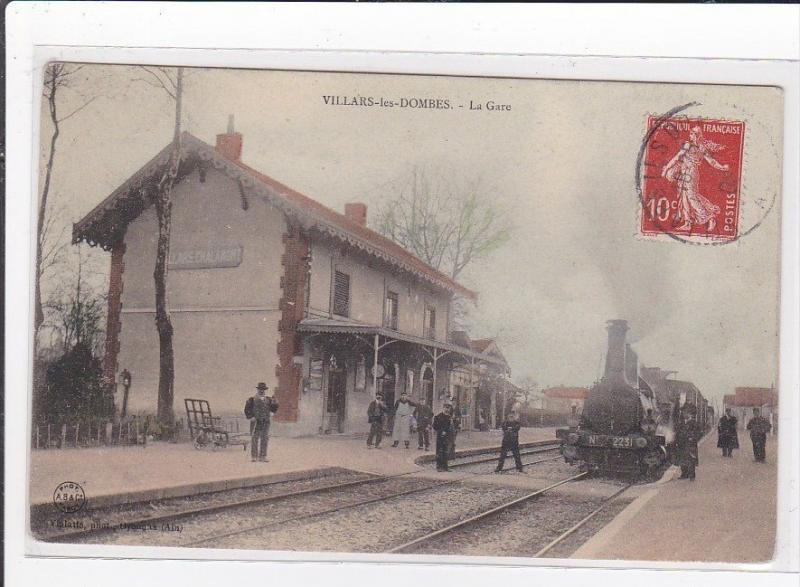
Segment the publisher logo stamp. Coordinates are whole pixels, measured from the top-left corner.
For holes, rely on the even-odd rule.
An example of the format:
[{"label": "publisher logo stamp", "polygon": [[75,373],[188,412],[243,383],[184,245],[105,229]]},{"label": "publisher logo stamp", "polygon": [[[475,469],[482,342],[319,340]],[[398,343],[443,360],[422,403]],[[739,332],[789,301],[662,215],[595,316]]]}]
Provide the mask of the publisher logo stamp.
[{"label": "publisher logo stamp", "polygon": [[53,500],[55,506],[63,513],[75,513],[82,509],[86,502],[86,497],[83,489],[79,483],[68,481],[59,484],[54,491]]},{"label": "publisher logo stamp", "polygon": [[681,117],[661,118],[650,116],[648,120],[648,139],[645,150],[642,196],[641,233],[647,235],[666,234],[684,238],[693,237],[717,240],[733,240],[739,236],[739,220],[741,185],[741,167],[745,128],[744,122]]}]

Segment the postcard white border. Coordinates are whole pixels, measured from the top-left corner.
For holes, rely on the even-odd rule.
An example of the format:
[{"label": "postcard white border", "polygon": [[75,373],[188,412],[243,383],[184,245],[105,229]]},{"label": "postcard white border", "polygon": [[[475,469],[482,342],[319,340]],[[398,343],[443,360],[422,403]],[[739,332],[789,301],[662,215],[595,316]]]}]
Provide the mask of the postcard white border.
[{"label": "postcard white border", "polygon": [[[235,16],[250,8],[265,24],[262,35],[251,27],[236,27],[229,7],[134,4],[137,13],[122,8],[110,19],[109,5],[86,5],[88,17],[83,22],[67,4],[12,4],[8,10],[8,124],[7,234],[6,425],[6,573],[18,582],[23,573],[27,584],[45,584],[44,577],[56,577],[59,585],[102,584],[103,579],[126,586],[154,580],[179,584],[231,582],[232,571],[248,578],[308,582],[347,583],[378,582],[382,587],[412,581],[476,584],[491,580],[545,580],[554,585],[612,580],[619,585],[649,583],[656,585],[692,578],[735,585],[756,578],[730,570],[759,570],[758,580],[781,584],[798,570],[798,454],[800,427],[790,425],[800,416],[798,362],[800,319],[798,312],[798,107],[800,96],[796,61],[764,61],[659,59],[631,57],[573,57],[477,54],[523,47],[525,52],[627,54],[635,45],[629,31],[638,29],[637,40],[654,21],[661,31],[680,31],[678,45],[662,40],[637,54],[797,59],[797,10],[741,10],[738,29],[729,16],[677,7],[657,12],[629,6],[614,11],[619,30],[599,34],[596,23],[608,21],[608,14],[581,6],[582,17],[549,6],[551,12],[529,11],[530,18],[547,17],[526,29],[512,15],[497,19],[471,7],[457,20],[435,18],[453,14],[443,7],[396,11],[370,7],[356,14],[350,6],[333,12],[318,6],[295,9],[260,6],[236,7]],[[27,394],[12,391],[28,389],[27,356],[30,307],[29,268],[32,200],[12,194],[35,194],[36,131],[37,81],[42,65],[50,59],[120,63],[158,62],[167,64],[336,71],[704,83],[776,85],[783,87],[785,101],[781,339],[781,415],[778,540],[775,561],[769,565],[712,565],[563,561],[574,568],[514,567],[529,561],[516,559],[445,557],[446,565],[428,565],[439,557],[418,557],[418,564],[379,565],[362,562],[405,559],[379,556],[166,549],[157,552],[172,561],[46,559],[22,557],[26,486]],[[146,548],[38,545],[55,557],[92,552],[111,559],[145,555]],[[713,27],[737,31],[721,38],[699,34],[697,13],[712,15]],[[214,562],[190,565],[185,561],[212,558],[285,561],[268,563]],[[756,34],[760,44],[738,33],[744,29],[766,32],[783,44]],[[403,35],[390,34],[385,25],[389,15]],[[132,22],[147,22],[148,15],[153,20],[137,32]],[[255,51],[235,48],[245,46],[274,48]],[[519,36],[524,31],[537,34],[535,40]],[[360,561],[350,565],[331,565],[341,560]],[[422,12],[434,18],[419,25]],[[569,44],[583,33],[584,44]],[[291,16],[282,23],[268,17]],[[637,567],[660,570],[619,571]],[[174,29],[182,14],[184,27]],[[368,34],[354,27],[354,18]],[[501,34],[500,24],[513,34]],[[212,45],[230,49],[200,49]]]}]

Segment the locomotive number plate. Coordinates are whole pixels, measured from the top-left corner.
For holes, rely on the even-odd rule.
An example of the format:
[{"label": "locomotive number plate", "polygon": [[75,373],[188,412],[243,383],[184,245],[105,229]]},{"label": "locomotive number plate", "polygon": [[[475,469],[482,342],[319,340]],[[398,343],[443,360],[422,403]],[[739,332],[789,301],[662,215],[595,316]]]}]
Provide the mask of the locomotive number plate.
[{"label": "locomotive number plate", "polygon": [[632,438],[627,436],[625,437],[612,437],[611,447],[615,448],[631,448],[632,444]]}]

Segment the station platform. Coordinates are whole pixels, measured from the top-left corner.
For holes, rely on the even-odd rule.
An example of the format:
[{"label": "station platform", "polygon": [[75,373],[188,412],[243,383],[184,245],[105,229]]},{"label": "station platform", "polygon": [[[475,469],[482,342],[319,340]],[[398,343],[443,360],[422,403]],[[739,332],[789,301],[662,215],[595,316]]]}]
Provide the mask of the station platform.
[{"label": "station platform", "polygon": [[[267,462],[251,462],[250,451],[243,451],[241,446],[232,446],[222,449],[195,449],[192,443],[151,443],[145,446],[51,450],[32,450],[30,468],[30,504],[35,507],[52,504],[54,490],[62,482],[71,481],[81,484],[91,507],[193,494],[297,478],[306,470],[337,467],[383,475],[390,475],[423,470],[414,461],[421,456],[434,454],[434,445],[429,452],[418,450],[415,437],[409,449],[391,447],[391,438],[384,439],[379,450],[366,448],[366,436],[327,435],[300,438],[270,437]],[[485,432],[459,432],[456,445],[458,452],[481,448],[500,448],[502,433],[498,429]],[[523,428],[520,432],[520,443],[555,440],[555,428]]]},{"label": "station platform", "polygon": [[671,469],[662,481],[648,488],[609,524],[574,553],[571,558],[649,561],[739,562],[767,562],[773,557],[776,533],[777,470],[776,459],[777,436],[768,436],[765,463],[754,462],[749,434],[739,431],[741,449],[735,450],[733,458],[723,458],[717,446],[717,433],[713,432],[703,439],[699,447],[700,465],[697,469],[695,481],[680,479],[677,468]]}]

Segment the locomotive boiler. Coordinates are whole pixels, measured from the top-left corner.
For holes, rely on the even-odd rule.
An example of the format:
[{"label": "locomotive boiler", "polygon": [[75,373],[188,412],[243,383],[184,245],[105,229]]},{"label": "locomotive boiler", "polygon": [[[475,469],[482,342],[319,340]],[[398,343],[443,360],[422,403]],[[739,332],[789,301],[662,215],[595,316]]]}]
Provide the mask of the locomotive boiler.
[{"label": "locomotive boiler", "polygon": [[638,373],[638,359],[636,354],[626,342],[627,321],[618,319],[607,321],[608,349],[603,377],[589,390],[578,425],[571,428],[558,429],[556,433],[562,444],[562,454],[567,462],[580,464],[592,472],[614,475],[623,474],[630,475],[655,474],[666,461],[665,436],[657,434],[658,408],[652,393],[642,381],[641,388]]}]

